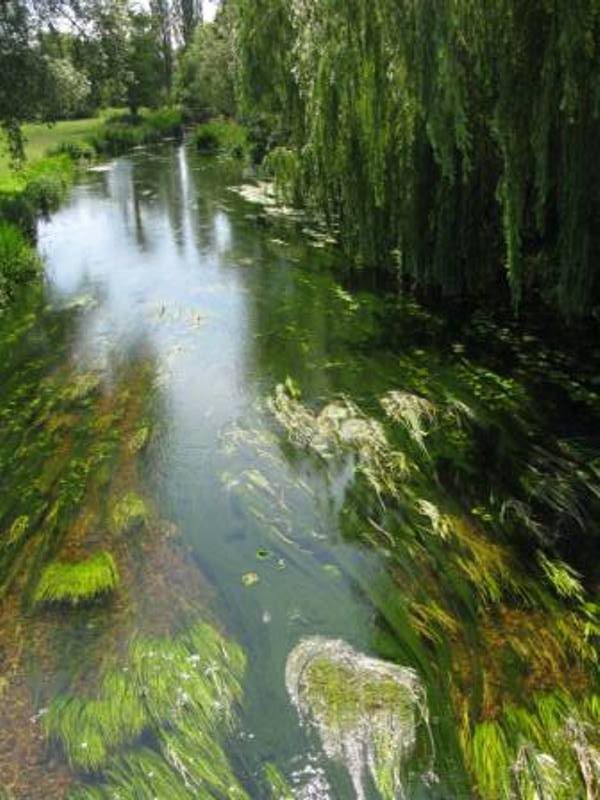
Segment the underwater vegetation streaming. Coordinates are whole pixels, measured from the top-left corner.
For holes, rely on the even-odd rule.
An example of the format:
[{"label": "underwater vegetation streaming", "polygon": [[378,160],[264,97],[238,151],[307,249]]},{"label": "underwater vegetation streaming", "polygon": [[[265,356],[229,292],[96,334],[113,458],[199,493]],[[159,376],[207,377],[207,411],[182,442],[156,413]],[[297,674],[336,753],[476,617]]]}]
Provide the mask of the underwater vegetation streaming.
[{"label": "underwater vegetation streaming", "polygon": [[236,800],[442,800],[597,800],[600,774],[599,598],[600,484],[598,357],[585,342],[554,343],[543,321],[500,323],[487,314],[441,317],[405,298],[357,287],[343,271],[324,223],[281,205],[268,184],[238,187],[247,177],[243,160],[206,158],[192,142],[141,149],[80,177],[61,211],[38,226],[47,279],[24,288],[0,316],[0,781],[11,800]]},{"label": "underwater vegetation streaming", "polygon": [[[74,768],[104,775],[104,785],[79,786],[69,794],[69,798],[102,798],[127,797],[146,798],[247,797],[233,773],[223,747],[224,738],[233,730],[236,704],[241,698],[245,659],[241,648],[224,638],[211,626],[199,623],[171,639],[137,639],[132,642],[123,664],[106,672],[102,677],[96,697],[60,696],[53,701],[44,719],[47,734],[60,744]],[[142,736],[147,740],[151,732],[158,749],[132,748]]]},{"label": "underwater vegetation streaming", "polygon": [[113,556],[106,552],[100,552],[81,562],[67,562],[55,561],[49,564],[44,570],[34,594],[34,603],[68,603],[73,605],[90,600],[113,590],[118,585],[119,575]]},{"label": "underwater vegetation streaming", "polygon": [[[499,484],[489,486],[489,505],[463,509],[447,494],[434,472],[450,441],[475,460],[477,434],[486,428],[490,402],[479,409],[478,396],[496,403],[498,414],[509,409],[524,426],[530,423],[527,396],[509,382],[497,393],[502,381],[491,372],[482,373],[465,361],[452,382],[451,394],[433,371],[420,373],[406,358],[405,389],[388,391],[379,400],[388,422],[368,416],[346,397],[324,406],[318,413],[301,403],[299,387],[291,380],[277,388],[268,405],[293,444],[321,460],[351,459],[355,466],[341,513],[342,528],[386,553],[391,582],[386,599],[378,594],[374,577],[355,575],[396,637],[396,648],[433,690],[431,700],[441,702],[446,691],[455,716],[464,762],[483,798],[534,798],[538,790],[552,798],[595,797],[600,773],[597,708],[598,672],[596,641],[599,631],[598,607],[586,593],[577,572],[556,554],[557,538],[552,529],[559,519],[573,527],[594,525],[591,505],[584,509],[564,496],[568,485],[575,496],[579,491],[567,464],[547,454],[542,467],[537,446],[522,454],[522,496],[502,497]],[[313,715],[323,737],[328,711],[325,699],[311,708],[310,686],[320,687],[325,695],[331,678],[339,678],[339,688],[330,701],[343,718],[343,688],[351,689],[353,681],[342,667],[320,662],[316,653],[294,672],[304,674],[304,699],[295,694],[303,715]],[[356,764],[376,763],[375,756],[357,758],[356,734],[349,745],[333,744],[325,738],[324,749],[346,755],[354,746]],[[578,475],[595,503],[600,489],[594,470]],[[558,488],[535,495],[528,484],[533,469],[540,483]],[[517,557],[518,548],[534,541],[538,548],[533,561]],[[382,797],[395,797],[394,790],[377,784]],[[379,695],[388,715],[398,702],[387,706],[383,689]],[[442,735],[441,727],[432,726],[433,740]],[[441,753],[448,744],[437,741],[434,752]],[[355,788],[364,766],[355,766]],[[359,690],[368,698],[368,679]],[[485,477],[476,488],[485,490]]]}]

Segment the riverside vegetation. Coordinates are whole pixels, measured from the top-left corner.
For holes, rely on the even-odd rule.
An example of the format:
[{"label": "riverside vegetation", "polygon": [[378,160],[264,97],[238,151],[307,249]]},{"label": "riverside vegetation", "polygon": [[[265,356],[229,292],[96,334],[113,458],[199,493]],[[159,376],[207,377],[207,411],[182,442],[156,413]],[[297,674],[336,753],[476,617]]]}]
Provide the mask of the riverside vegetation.
[{"label": "riverside vegetation", "polygon": [[[600,408],[593,362],[580,371],[576,350],[547,346],[532,321],[528,333],[479,312],[456,325],[409,300],[342,284],[337,248],[297,216],[243,187],[244,161],[206,157],[192,142],[134,151],[104,172],[82,172],[67,203],[39,233],[55,286],[32,285],[5,310],[0,328],[6,376],[2,391],[2,592],[3,706],[0,775],[14,798],[196,797],[370,797],[485,798],[594,798],[598,782],[597,579],[592,557],[597,542],[600,478],[592,431]],[[100,230],[112,244],[88,274],[88,241]],[[85,227],[66,253],[62,230],[72,230],[75,218]],[[239,407],[227,405],[240,389],[236,362],[247,370]],[[208,369],[227,383],[200,381],[192,392],[190,381]],[[188,246],[200,261],[203,280],[189,270]],[[137,230],[128,213],[138,202]],[[122,315],[123,292],[132,312]]]},{"label": "riverside vegetation", "polygon": [[[18,169],[0,175],[0,797],[12,800],[296,799],[418,800],[596,800],[600,792],[599,596],[600,476],[600,351],[593,340],[598,301],[597,172],[590,157],[598,132],[597,80],[600,12],[595,3],[443,3],[228,0],[211,23],[200,24],[187,3],[153,4],[147,13],[118,2],[71,10],[88,33],[46,31],[19,0],[10,0],[15,14],[0,9],[0,119]],[[92,105],[127,104],[129,112],[105,112],[97,125],[67,121],[46,155],[23,162],[22,122],[79,113]],[[32,78],[20,103],[10,101],[15,64]],[[95,157],[112,159],[88,170]]]}]

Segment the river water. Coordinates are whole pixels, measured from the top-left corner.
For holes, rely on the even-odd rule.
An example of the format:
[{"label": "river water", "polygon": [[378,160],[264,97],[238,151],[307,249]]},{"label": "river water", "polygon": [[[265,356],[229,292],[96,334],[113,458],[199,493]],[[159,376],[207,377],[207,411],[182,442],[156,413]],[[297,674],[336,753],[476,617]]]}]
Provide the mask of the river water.
[{"label": "river water", "polygon": [[[543,343],[542,331],[500,326],[481,314],[446,322],[407,300],[353,286],[343,259],[324,234],[300,218],[275,215],[233,191],[247,180],[240,165],[199,156],[183,144],[138,150],[80,179],[61,209],[38,227],[39,246],[47,264],[44,289],[30,291],[0,322],[3,381],[0,388],[2,493],[0,504],[2,602],[0,644],[0,786],[13,798],[183,798],[204,797],[393,798],[532,797],[537,773],[554,788],[548,797],[592,797],[598,729],[595,658],[597,570],[593,567],[600,495],[597,423],[599,403],[593,365]],[[104,676],[134,670],[136,642],[173,643],[202,620],[247,660],[229,723],[190,752],[225,777],[197,781],[176,746],[164,743],[188,713],[183,701],[176,722],[146,709],[139,725],[128,722],[126,704],[115,712],[115,723],[100,723]],[[316,717],[294,705],[288,658],[300,642],[326,640],[413,672],[421,700],[413,708],[414,731],[361,731],[359,753],[334,748]],[[98,552],[110,552],[121,576],[114,592],[77,604],[41,602],[38,588],[50,563],[82,560]],[[366,710],[393,728],[398,721],[385,706],[385,685]],[[167,695],[173,655],[159,669]],[[397,762],[388,781],[381,777],[386,755]],[[327,703],[346,703],[343,687]],[[380,761],[369,769],[369,746]]]}]

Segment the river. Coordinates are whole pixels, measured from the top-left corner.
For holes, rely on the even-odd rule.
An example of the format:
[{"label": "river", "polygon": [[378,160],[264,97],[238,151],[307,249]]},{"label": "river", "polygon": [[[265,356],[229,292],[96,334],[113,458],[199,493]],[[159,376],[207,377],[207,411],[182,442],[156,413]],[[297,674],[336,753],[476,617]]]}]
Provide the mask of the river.
[{"label": "river", "polygon": [[[13,798],[347,798],[449,798],[486,797],[527,797],[537,770],[551,782],[550,758],[563,778],[565,797],[586,796],[585,755],[598,739],[595,652],[600,476],[595,356],[582,368],[577,351],[543,343],[553,332],[500,325],[481,313],[444,321],[410,300],[360,287],[327,235],[299,217],[254,204],[234,190],[248,180],[241,165],[198,155],[187,145],[168,144],[135,151],[79,178],[59,212],[39,224],[38,241],[47,268],[44,287],[27,292],[0,322],[1,501],[0,738],[0,785]],[[346,708],[344,688],[310,709],[294,691],[290,655],[301,642],[337,647],[346,676],[363,665],[397,664],[397,689],[413,687],[406,730],[384,703],[388,684],[360,697],[384,728],[364,731]],[[50,564],[81,560],[108,552],[119,574],[114,589],[91,602],[51,602],[39,592]],[[204,654],[189,638],[198,625],[220,653],[240,662],[218,691],[215,705],[231,703],[231,713],[207,723],[192,693],[196,678],[178,665],[181,656],[191,668]],[[160,663],[133,700],[128,676],[142,674],[142,648]],[[332,735],[329,702],[346,718]],[[571,747],[563,734],[567,719],[578,720]],[[160,710],[177,693],[177,712]],[[207,775],[187,759],[208,762]]]}]

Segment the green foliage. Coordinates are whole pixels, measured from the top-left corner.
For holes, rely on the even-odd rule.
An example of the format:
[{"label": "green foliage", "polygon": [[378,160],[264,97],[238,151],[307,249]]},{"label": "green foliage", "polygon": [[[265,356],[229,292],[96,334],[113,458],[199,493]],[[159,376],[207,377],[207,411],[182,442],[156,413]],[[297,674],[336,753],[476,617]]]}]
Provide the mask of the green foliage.
[{"label": "green foliage", "polygon": [[248,152],[248,140],[247,133],[244,127],[235,122],[226,120],[214,120],[198,125],[194,131],[194,142],[199,151],[206,154],[218,152],[234,158],[244,158]]},{"label": "green foliage", "polygon": [[114,590],[119,582],[119,574],[113,557],[110,553],[102,551],[82,561],[76,562],[55,561],[46,566],[42,574],[34,595],[34,601],[39,604],[48,603],[65,603],[74,605],[91,600]]},{"label": "green foliage", "polygon": [[0,215],[7,221],[12,223],[31,236],[33,236],[37,216],[55,210],[65,194],[74,174],[74,164],[69,154],[56,154],[33,162],[26,167],[14,172],[0,181]]},{"label": "green foliage", "polygon": [[51,79],[50,84],[54,94],[53,98],[46,96],[44,103],[48,104],[51,110],[50,115],[55,118],[68,118],[80,112],[85,106],[86,101],[90,93],[90,83],[86,75],[76,68],[70,59],[64,58],[47,58],[47,66]]},{"label": "green foliage", "polygon": [[11,223],[0,221],[0,309],[14,294],[16,287],[29,281],[39,273],[40,267],[40,261],[35,250],[26,239],[21,231]]},{"label": "green foliage", "polygon": [[63,154],[48,157],[32,163],[23,171],[23,179],[25,183],[25,194],[28,201],[38,213],[46,214],[56,209],[65,195],[67,189],[73,178],[74,172],[74,166],[69,154]]},{"label": "green foliage", "polygon": [[136,146],[158,142],[166,138],[180,138],[182,134],[182,116],[178,109],[165,108],[156,111],[146,112],[140,115],[112,117],[90,138],[91,145],[99,154],[116,155]]},{"label": "green foliage", "polygon": [[300,204],[302,199],[301,184],[301,170],[300,159],[297,152],[286,147],[278,146],[268,152],[263,162],[263,167],[266,174],[274,179],[276,192],[282,202],[294,205]]},{"label": "green foliage", "polygon": [[150,14],[138,12],[130,14],[130,33],[128,45],[128,62],[129,72],[127,81],[126,96],[128,106],[134,114],[142,107],[155,107],[159,105],[164,96],[162,60],[160,50],[160,31],[157,19]]},{"label": "green foliage", "polygon": [[176,93],[186,115],[190,119],[199,120],[221,115],[232,116],[236,111],[234,91],[234,57],[232,37],[229,21],[230,14],[225,6],[225,11],[219,14],[215,22],[198,26],[191,44],[182,55],[179,61],[176,76]]},{"label": "green foliage", "polygon": [[595,3],[536,0],[525,7],[517,0],[495,0],[491,3],[376,0],[297,2],[292,7],[284,0],[235,0],[239,88],[247,108],[257,107],[280,114],[291,131],[289,146],[299,154],[301,168],[297,178],[306,204],[339,221],[343,244],[361,264],[399,270],[407,282],[451,294],[510,293],[515,307],[541,289],[547,301],[567,316],[587,313],[600,296],[597,263],[600,253],[600,234],[594,221],[600,211],[600,176],[588,157],[600,135],[600,15]]},{"label": "green foliage", "polygon": [[84,141],[66,141],[56,145],[48,150],[48,155],[67,155],[73,162],[86,161],[91,161],[94,156],[94,151],[91,145]]}]

